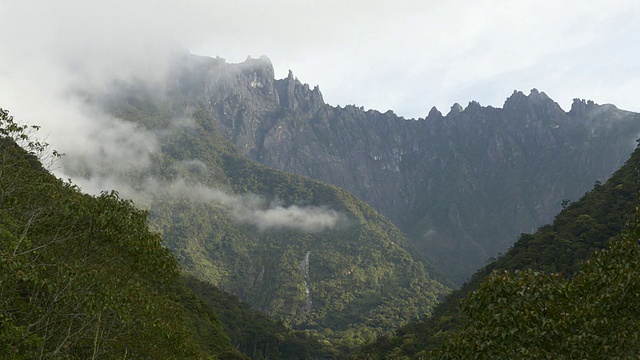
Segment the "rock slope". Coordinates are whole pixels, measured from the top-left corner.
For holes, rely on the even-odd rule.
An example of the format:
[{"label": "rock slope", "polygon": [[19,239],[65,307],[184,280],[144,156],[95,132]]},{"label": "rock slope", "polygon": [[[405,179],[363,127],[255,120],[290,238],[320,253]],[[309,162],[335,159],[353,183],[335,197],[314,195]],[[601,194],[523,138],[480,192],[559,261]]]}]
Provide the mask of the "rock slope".
[{"label": "rock slope", "polygon": [[248,157],[272,167],[323,181],[342,187],[370,204],[406,232],[415,245],[453,281],[460,283],[492,257],[508,249],[521,232],[530,232],[552,220],[564,200],[576,200],[597,181],[602,182],[623,163],[633,149],[640,130],[639,114],[620,110],[612,105],[598,105],[590,101],[575,99],[570,111],[566,112],[543,92],[533,89],[528,96],[516,90],[505,102],[502,108],[486,107],[472,101],[465,108],[455,103],[445,116],[434,107],[425,118],[406,120],[390,111],[383,113],[354,106],[334,107],[325,103],[318,87],[312,88],[302,83],[290,72],[287,78],[275,80],[273,67],[268,58],[250,59],[240,64],[227,64],[223,59],[187,57],[173,77],[184,95],[200,99],[224,136],[229,139]]}]

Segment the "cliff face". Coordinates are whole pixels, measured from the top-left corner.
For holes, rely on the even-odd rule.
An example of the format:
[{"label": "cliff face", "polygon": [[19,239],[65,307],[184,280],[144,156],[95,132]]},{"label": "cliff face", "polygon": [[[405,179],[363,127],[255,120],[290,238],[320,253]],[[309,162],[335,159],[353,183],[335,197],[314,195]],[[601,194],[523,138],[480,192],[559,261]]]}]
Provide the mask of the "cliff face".
[{"label": "cliff face", "polygon": [[459,283],[493,256],[507,249],[521,232],[530,232],[553,219],[564,199],[576,200],[597,181],[603,181],[627,159],[640,132],[640,115],[608,106],[576,99],[570,111],[566,112],[545,94],[534,89],[529,95],[515,91],[502,108],[484,107],[473,101],[465,108],[456,103],[445,116],[433,107],[426,118],[407,120],[390,112],[382,113],[353,106],[333,107],[325,104],[318,88],[310,88],[296,79],[291,72],[287,78],[276,81],[272,65],[267,58],[249,59],[241,64],[226,64],[223,60],[191,57],[175,75],[181,91],[202,101],[224,135],[234,143],[245,155],[266,165],[340,186],[366,201],[404,230],[417,247],[450,278]]}]

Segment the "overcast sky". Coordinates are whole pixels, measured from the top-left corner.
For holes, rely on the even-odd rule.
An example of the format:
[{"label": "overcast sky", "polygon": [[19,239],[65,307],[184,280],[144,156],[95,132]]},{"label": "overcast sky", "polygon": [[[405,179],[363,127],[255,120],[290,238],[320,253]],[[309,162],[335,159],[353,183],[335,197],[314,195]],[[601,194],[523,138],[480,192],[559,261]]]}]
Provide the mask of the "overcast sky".
[{"label": "overcast sky", "polygon": [[640,0],[527,1],[507,0],[470,1],[346,0],[307,1],[303,0],[183,0],[177,1],[95,0],[0,0],[0,106],[22,113],[31,99],[43,98],[46,91],[62,92],[67,81],[91,81],[99,84],[101,78],[116,73],[121,77],[136,71],[158,72],[162,65],[162,54],[178,46],[201,55],[220,56],[230,62],[241,62],[248,56],[266,55],[271,59],[279,78],[285,77],[289,68],[304,84],[319,85],[326,101],[333,105],[353,104],[383,111],[390,109],[405,117],[424,117],[434,105],[445,113],[456,101],[465,106],[472,99],[484,105],[500,106],[515,88],[526,93],[533,87],[545,92],[567,110],[573,98],[591,99],[599,103],[612,103],[624,109],[640,112]]}]

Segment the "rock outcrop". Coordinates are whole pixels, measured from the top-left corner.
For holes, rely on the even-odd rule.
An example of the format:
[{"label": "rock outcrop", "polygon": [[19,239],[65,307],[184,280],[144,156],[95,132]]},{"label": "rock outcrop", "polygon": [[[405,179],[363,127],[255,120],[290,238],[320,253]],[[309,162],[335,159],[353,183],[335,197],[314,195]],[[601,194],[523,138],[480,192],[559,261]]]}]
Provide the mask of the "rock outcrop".
[{"label": "rock outcrop", "polygon": [[533,89],[528,96],[516,90],[505,102],[502,108],[484,107],[473,100],[465,109],[456,102],[446,116],[433,107],[426,118],[406,120],[390,111],[383,113],[354,106],[332,107],[325,103],[319,90],[302,83],[290,73],[285,79],[275,80],[273,66],[267,58],[249,59],[241,64],[226,64],[223,60],[191,57],[176,81],[188,92],[201,100],[223,134],[250,158],[272,167],[324,181],[344,188],[367,202],[402,228],[418,248],[450,278],[459,284],[494,255],[507,249],[521,232],[530,232],[553,219],[564,199],[576,200],[598,181],[603,181],[628,159],[640,130],[639,114],[620,110],[613,106],[575,100],[570,112],[566,112],[543,92]]}]

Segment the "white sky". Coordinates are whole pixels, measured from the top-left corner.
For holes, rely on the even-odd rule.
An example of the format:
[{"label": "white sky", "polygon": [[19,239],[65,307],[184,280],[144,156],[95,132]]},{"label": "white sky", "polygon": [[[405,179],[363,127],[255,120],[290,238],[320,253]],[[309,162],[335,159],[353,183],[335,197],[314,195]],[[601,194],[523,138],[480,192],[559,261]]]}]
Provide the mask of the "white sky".
[{"label": "white sky", "polygon": [[591,99],[598,103],[612,103],[623,109],[640,111],[640,0],[553,1],[505,0],[467,1],[349,0],[237,0],[231,1],[203,0],[157,1],[147,0],[0,0],[0,107],[22,110],[34,93],[48,91],[62,91],[63,83],[72,78],[99,83],[99,79],[115,72],[120,76],[139,71],[154,72],[162,63],[160,55],[177,44],[198,54],[223,57],[229,62],[241,62],[248,56],[266,55],[272,60],[278,78],[285,77],[289,68],[303,82],[319,86],[327,102],[333,105],[353,104],[383,111],[390,109],[406,117],[424,117],[435,104],[445,115],[454,101],[465,105],[471,100],[499,107],[515,88],[527,92],[534,87],[545,92],[567,110],[573,98]]}]

